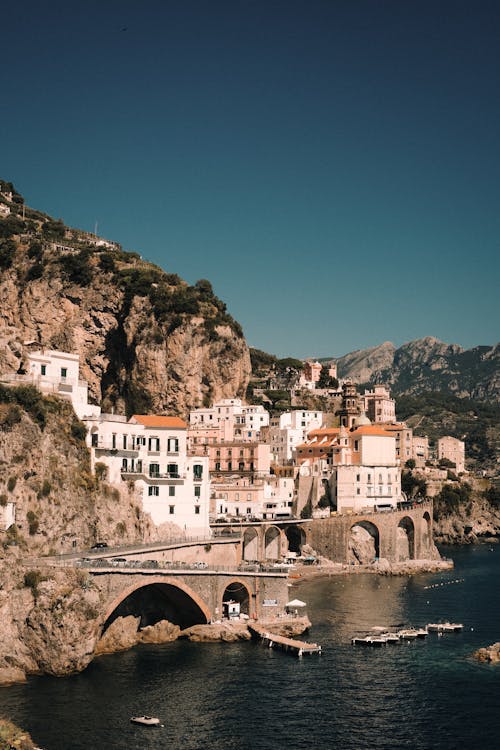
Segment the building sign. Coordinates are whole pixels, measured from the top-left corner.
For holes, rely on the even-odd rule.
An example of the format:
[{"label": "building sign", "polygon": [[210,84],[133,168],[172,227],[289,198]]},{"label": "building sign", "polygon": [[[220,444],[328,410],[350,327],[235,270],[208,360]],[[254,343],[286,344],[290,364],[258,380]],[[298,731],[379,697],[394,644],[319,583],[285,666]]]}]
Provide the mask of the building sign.
[{"label": "building sign", "polygon": [[278,603],[276,599],[264,599],[263,606],[277,606]]}]

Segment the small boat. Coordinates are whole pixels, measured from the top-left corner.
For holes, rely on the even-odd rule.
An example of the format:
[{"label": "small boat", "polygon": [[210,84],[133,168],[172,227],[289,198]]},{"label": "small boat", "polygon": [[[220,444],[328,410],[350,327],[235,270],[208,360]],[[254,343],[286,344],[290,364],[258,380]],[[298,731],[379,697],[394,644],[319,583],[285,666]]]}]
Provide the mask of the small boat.
[{"label": "small boat", "polygon": [[447,632],[457,632],[463,629],[463,624],[459,623],[441,622],[443,623],[431,623],[427,625],[427,630],[430,632],[436,632],[440,633]]},{"label": "small boat", "polygon": [[351,639],[351,643],[354,645],[377,646],[381,646],[386,644],[386,640],[378,636],[367,636],[363,637],[355,637]]},{"label": "small boat", "polygon": [[408,628],[399,630],[397,634],[400,639],[407,640],[412,640],[419,637],[419,633],[417,629],[413,628]]},{"label": "small boat", "polygon": [[390,632],[382,632],[379,637],[385,640],[386,643],[396,643],[400,642],[400,637],[398,633]]},{"label": "small boat", "polygon": [[154,717],[143,715],[145,716],[139,716],[131,717],[130,721],[135,724],[147,726],[160,726],[160,718]]}]

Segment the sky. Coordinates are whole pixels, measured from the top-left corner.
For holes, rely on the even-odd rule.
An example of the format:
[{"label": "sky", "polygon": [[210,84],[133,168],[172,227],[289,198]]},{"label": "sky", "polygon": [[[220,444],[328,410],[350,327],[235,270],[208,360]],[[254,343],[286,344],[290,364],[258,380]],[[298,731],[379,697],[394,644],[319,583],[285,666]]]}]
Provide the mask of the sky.
[{"label": "sky", "polygon": [[336,356],[391,340],[396,345],[428,335],[467,347],[498,342],[500,253],[500,3],[496,0],[329,0],[92,0],[64,2],[26,0],[3,5],[0,21],[0,178],[14,183],[29,205],[75,226],[115,241],[191,283],[206,277],[243,328],[248,344],[279,356]]}]

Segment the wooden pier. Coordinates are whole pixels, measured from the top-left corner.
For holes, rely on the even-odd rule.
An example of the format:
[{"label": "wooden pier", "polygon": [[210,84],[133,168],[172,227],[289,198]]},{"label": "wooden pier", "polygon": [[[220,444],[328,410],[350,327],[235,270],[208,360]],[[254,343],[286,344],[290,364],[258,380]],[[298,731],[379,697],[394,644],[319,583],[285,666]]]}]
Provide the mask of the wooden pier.
[{"label": "wooden pier", "polygon": [[311,643],[278,635],[271,633],[256,625],[249,625],[249,630],[258,637],[270,648],[278,647],[285,651],[291,652],[300,657],[307,654],[321,653],[321,646],[315,643]]}]

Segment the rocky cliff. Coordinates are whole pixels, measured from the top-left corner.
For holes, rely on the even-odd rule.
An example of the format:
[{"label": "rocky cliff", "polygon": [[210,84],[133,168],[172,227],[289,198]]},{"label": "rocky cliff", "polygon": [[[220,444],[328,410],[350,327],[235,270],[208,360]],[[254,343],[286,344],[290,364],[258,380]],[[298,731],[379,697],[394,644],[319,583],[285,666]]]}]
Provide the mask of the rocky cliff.
[{"label": "rocky cliff", "polygon": [[77,419],[69,403],[53,397],[43,397],[33,387],[18,389],[0,388],[0,519],[10,503],[16,504],[16,524],[10,527],[0,538],[4,546],[14,545],[25,555],[57,554],[71,550],[73,543],[80,549],[90,546],[97,540],[105,539],[111,544],[119,544],[131,541],[156,539],[159,532],[149,517],[142,512],[141,502],[136,498],[133,487],[124,484],[123,488],[111,487],[91,474],[89,453],[84,441],[85,429]]},{"label": "rocky cliff", "polygon": [[91,398],[107,411],[113,409],[127,413],[151,411],[185,416],[190,409],[223,397],[244,396],[250,373],[249,352],[239,324],[227,313],[225,305],[213,293],[210,283],[204,279],[190,287],[178,277],[142,260],[136,253],[127,253],[118,248],[90,244],[88,239],[52,220],[43,221],[35,216],[25,220],[12,216],[0,221],[0,373],[16,373],[25,364],[27,346],[59,349],[80,354],[82,377],[88,380]]},{"label": "rocky cliff", "polygon": [[441,391],[465,398],[494,401],[500,401],[500,345],[488,346],[479,346],[467,351],[456,345],[444,343],[433,337],[426,337],[409,342],[397,349],[390,341],[369,349],[356,351],[339,358],[337,362],[339,377],[350,378],[359,383],[387,383],[395,394],[417,394],[429,391]]}]

